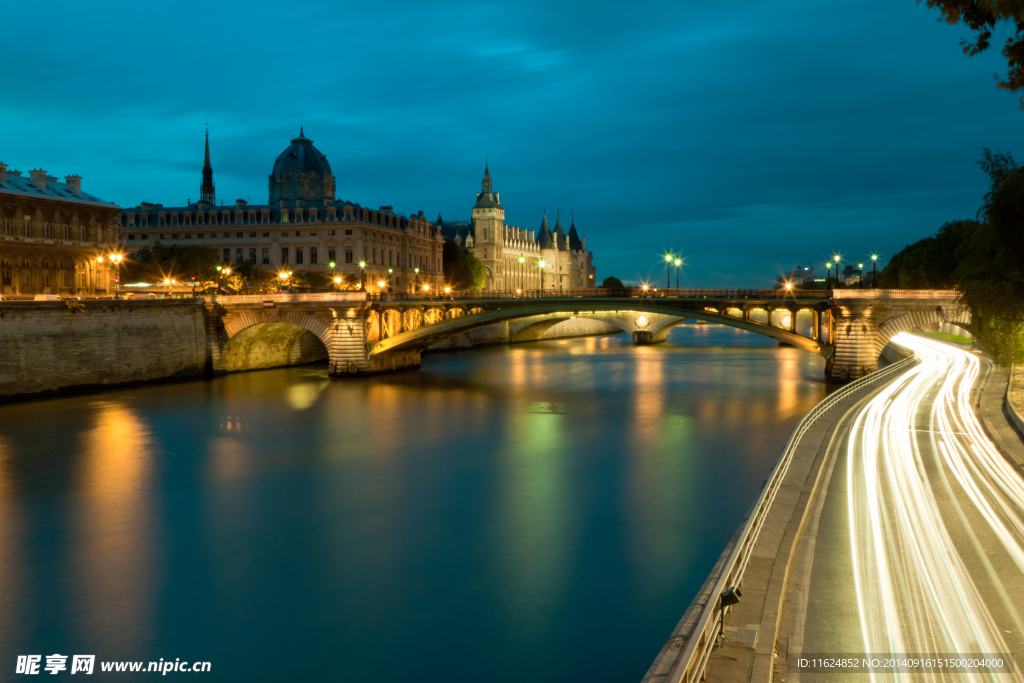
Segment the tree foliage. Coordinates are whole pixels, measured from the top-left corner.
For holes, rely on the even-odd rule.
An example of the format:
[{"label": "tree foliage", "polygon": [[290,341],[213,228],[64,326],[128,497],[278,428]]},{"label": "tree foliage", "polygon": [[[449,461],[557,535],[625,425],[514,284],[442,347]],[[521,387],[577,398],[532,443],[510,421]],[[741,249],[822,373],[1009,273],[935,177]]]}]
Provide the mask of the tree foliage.
[{"label": "tree foliage", "polygon": [[611,289],[624,289],[625,287],[622,281],[618,278],[611,276],[605,278],[602,282],[601,287]]},{"label": "tree foliage", "polygon": [[193,245],[185,246],[156,244],[152,247],[143,248],[128,255],[121,265],[123,281],[161,282],[165,279],[176,279],[179,283],[188,282],[194,277],[200,283],[216,280],[216,267],[221,261],[215,249]]},{"label": "tree foliage", "polygon": [[460,244],[454,240],[446,239],[443,248],[443,269],[445,280],[454,290],[482,289],[486,283],[487,271],[482,262],[472,254],[463,250]]},{"label": "tree foliage", "polygon": [[976,220],[953,221],[942,226],[937,235],[910,245],[894,257],[879,276],[882,288],[958,288],[962,293],[962,303],[970,307],[972,316],[971,328],[976,337],[1004,363],[1024,361],[1024,166],[1017,164],[1011,155],[985,150],[979,164],[989,177],[991,185]]},{"label": "tree foliage", "polygon": [[[939,10],[944,20],[950,24],[963,23],[976,34],[973,41],[961,39],[960,43],[965,54],[972,56],[989,49],[992,32],[999,21],[1006,21],[1015,27],[1014,35],[1006,39],[1002,52],[1008,63],[1008,72],[1005,80],[997,80],[997,87],[1015,92],[1024,90],[1024,4],[1019,0],[927,0],[927,6]],[[1024,98],[1021,98],[1021,108],[1024,109]]]}]

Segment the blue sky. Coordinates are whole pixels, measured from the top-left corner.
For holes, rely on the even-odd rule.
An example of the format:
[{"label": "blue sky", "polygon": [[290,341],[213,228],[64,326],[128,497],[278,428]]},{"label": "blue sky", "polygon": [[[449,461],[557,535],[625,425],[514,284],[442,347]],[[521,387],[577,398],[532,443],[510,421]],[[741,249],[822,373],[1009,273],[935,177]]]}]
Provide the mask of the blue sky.
[{"label": "blue sky", "polygon": [[957,42],[967,29],[937,22],[938,13],[910,0],[832,2],[744,0],[728,3],[461,2],[183,3],[100,2],[8,3],[4,24],[41,28],[4,32],[5,69],[0,70],[0,159],[23,171],[38,167],[60,176],[78,172],[86,190],[126,207],[149,201],[178,206],[199,193],[204,121],[208,119],[218,199],[267,202],[267,174],[304,116],[306,133],[331,161],[340,198],[375,207],[389,203],[399,212],[468,218],[487,153],[508,223],[536,230],[545,206],[550,218],[572,212],[593,253],[599,279],[612,274],[629,281],[664,278],[659,256],[668,248],[686,256],[685,287],[762,287],[795,263],[821,262],[836,250],[855,262],[874,250],[887,257],[951,219],[974,217],[987,186],[976,163],[984,146],[1024,154],[1017,96],[996,89],[993,74],[1006,71],[996,48],[981,57],[964,57]]}]

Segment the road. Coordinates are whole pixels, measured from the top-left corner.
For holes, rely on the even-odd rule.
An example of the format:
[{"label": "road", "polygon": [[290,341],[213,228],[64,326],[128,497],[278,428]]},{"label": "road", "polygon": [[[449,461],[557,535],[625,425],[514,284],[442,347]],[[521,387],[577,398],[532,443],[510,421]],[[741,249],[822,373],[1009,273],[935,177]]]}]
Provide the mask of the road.
[{"label": "road", "polygon": [[835,450],[809,534],[805,576],[792,603],[800,617],[788,646],[790,667],[787,678],[800,681],[919,680],[1024,681],[1020,671],[933,674],[881,672],[861,675],[845,673],[795,673],[791,663],[797,654],[929,653],[938,654],[1024,653],[1024,479],[990,442],[971,407],[970,393],[981,369],[978,357],[958,347],[903,333],[893,340],[915,352],[922,362],[870,396],[848,415],[846,432],[832,444]]}]

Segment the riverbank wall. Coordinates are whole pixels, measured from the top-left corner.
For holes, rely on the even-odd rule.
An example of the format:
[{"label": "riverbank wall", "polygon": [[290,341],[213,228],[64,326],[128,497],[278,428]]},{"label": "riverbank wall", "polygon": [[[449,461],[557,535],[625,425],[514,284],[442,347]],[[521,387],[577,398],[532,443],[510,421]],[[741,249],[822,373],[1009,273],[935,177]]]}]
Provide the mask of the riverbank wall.
[{"label": "riverbank wall", "polygon": [[201,301],[191,300],[169,301],[157,300],[147,301],[96,300],[77,301],[0,302],[0,398],[5,399],[75,388],[80,389],[165,379],[182,379],[204,376],[207,358],[207,339],[205,310]]}]

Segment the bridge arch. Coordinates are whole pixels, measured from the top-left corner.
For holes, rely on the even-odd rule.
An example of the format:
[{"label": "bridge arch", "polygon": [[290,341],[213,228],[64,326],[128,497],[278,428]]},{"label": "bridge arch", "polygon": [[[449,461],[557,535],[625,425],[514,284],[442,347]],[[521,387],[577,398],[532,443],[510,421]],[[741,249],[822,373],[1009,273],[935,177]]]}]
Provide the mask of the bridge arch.
[{"label": "bridge arch", "polygon": [[616,320],[615,324],[632,335],[637,343],[659,341],[658,334],[666,335],[671,327],[689,318],[726,325],[768,336],[791,345],[825,356],[827,351],[821,342],[788,330],[707,309],[684,310],[656,299],[632,299],[626,300],[590,299],[579,303],[581,310],[566,311],[566,301],[539,302],[526,304],[516,304],[503,308],[464,315],[412,330],[378,341],[371,347],[369,356],[381,358],[394,353],[421,349],[449,337],[498,322],[549,314],[562,320],[573,316]]},{"label": "bridge arch", "polygon": [[971,315],[968,307],[957,307],[953,309],[937,306],[932,309],[910,311],[889,319],[879,326],[875,342],[877,352],[881,354],[896,334],[918,328],[925,330],[933,326],[939,328],[944,324],[954,326],[961,329],[970,334],[968,328],[971,321]]},{"label": "bridge arch", "polygon": [[330,327],[322,320],[303,312],[284,312],[271,309],[247,311],[227,316],[223,321],[223,326],[218,337],[218,362],[215,370],[222,372],[232,372],[304,364],[329,360],[332,339]]}]

